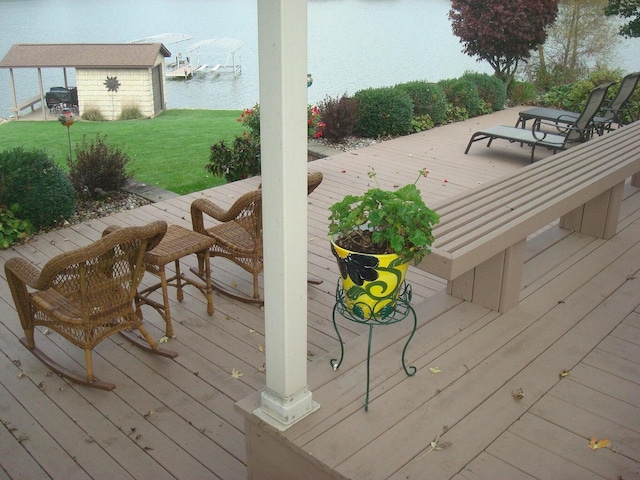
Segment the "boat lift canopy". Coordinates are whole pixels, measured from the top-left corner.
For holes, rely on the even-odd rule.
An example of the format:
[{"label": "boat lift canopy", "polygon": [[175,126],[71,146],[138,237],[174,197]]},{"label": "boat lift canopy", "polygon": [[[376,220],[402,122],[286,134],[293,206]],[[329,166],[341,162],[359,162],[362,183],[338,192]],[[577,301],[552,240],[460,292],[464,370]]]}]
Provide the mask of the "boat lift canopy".
[{"label": "boat lift canopy", "polygon": [[221,55],[226,55],[225,63],[216,64],[210,69],[214,73],[224,73],[222,72],[232,73],[236,78],[241,72],[240,55],[243,42],[237,39],[220,37],[200,41],[190,46],[187,50],[191,57],[195,55],[196,59],[195,63],[202,69],[205,64],[204,61],[207,57],[221,57]]}]

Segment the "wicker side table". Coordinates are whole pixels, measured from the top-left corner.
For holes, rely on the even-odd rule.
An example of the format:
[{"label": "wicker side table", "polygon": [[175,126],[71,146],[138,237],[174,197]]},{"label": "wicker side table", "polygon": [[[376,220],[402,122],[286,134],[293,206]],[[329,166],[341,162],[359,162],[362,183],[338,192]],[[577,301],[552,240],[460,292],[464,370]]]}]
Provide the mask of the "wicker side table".
[{"label": "wicker side table", "polygon": [[[174,334],[172,326],[168,292],[168,286],[174,286],[177,290],[177,300],[182,301],[184,297],[182,288],[186,285],[191,285],[197,288],[205,297],[207,301],[207,314],[212,316],[214,312],[209,257],[209,250],[215,241],[213,238],[176,225],[169,225],[166,233],[162,240],[154,249],[147,253],[145,258],[147,263],[146,271],[160,277],[160,282],[144,289],[139,291],[136,299],[138,308],[143,304],[149,305],[156,309],[165,321],[166,325],[166,336],[172,338]],[[184,276],[180,270],[180,259],[191,254],[202,254],[205,261],[205,273],[204,282]],[[162,289],[163,300],[162,304],[148,298],[150,294],[160,288]],[[175,275],[167,279],[165,266],[171,262],[175,262]]]}]

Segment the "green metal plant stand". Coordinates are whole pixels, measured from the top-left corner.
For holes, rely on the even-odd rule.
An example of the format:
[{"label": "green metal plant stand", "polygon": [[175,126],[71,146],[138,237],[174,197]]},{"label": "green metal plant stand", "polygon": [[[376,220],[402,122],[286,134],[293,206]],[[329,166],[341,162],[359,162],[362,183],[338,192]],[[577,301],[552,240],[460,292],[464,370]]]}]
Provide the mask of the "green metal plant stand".
[{"label": "green metal plant stand", "polygon": [[413,327],[403,349],[401,360],[402,366],[407,376],[414,376],[417,370],[415,366],[406,367],[405,354],[417,328],[417,319],[415,311],[410,304],[412,296],[411,286],[405,282],[400,288],[400,293],[394,306],[389,308],[386,307],[376,314],[372,313],[369,318],[363,318],[355,314],[345,305],[345,293],[339,281],[336,290],[336,301],[333,311],[333,324],[340,343],[341,353],[339,359],[331,359],[330,364],[335,371],[339,368],[344,358],[344,343],[336,322],[337,315],[356,323],[363,324],[369,326],[368,339],[367,362],[367,382],[365,404],[365,411],[368,411],[370,375],[370,363],[373,328],[377,326],[396,324],[410,316],[413,318]]}]

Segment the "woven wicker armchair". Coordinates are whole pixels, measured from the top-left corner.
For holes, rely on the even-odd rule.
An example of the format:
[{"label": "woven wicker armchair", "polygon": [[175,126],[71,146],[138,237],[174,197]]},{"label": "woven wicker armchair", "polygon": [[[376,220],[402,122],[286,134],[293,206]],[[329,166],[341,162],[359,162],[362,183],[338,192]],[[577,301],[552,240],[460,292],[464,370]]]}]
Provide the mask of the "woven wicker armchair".
[{"label": "woven wicker armchair", "polygon": [[[264,303],[259,294],[259,276],[263,269],[262,212],[262,192],[260,188],[242,195],[227,211],[221,208],[208,199],[196,199],[191,206],[191,214],[193,230],[214,237],[216,242],[210,250],[210,257],[225,257],[253,275],[253,293],[252,297],[227,289],[218,282],[212,282],[213,288],[220,292],[238,300],[250,303]],[[308,175],[308,194],[312,193],[322,182],[323,176],[321,172],[313,172]],[[204,270],[204,257],[198,256],[198,269],[194,272],[202,278]],[[206,229],[204,219],[205,214],[220,223]],[[311,280],[310,283],[320,283]]]},{"label": "woven wicker armchair", "polygon": [[[50,368],[62,376],[78,383],[111,391],[116,385],[97,380],[93,372],[92,351],[95,346],[114,333],[137,329],[142,334],[148,345],[133,335],[125,335],[133,342],[156,353],[173,358],[178,354],[160,349],[142,324],[142,317],[136,313],[135,300],[137,288],[145,272],[145,253],[159,243],[166,231],[168,225],[163,221],[156,221],[145,226],[107,229],[109,233],[91,245],[58,255],[47,262],[41,271],[22,257],[11,257],[5,264],[6,276],[25,335],[20,341],[32,353]],[[69,341],[85,351],[86,375],[78,374],[58,364],[36,346],[34,334],[35,326],[41,326],[56,332]]]}]

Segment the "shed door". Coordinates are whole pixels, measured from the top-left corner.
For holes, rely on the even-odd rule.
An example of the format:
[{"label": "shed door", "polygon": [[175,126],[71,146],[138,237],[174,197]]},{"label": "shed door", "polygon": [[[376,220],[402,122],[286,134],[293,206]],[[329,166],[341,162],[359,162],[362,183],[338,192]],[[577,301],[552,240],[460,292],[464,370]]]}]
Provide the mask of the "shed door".
[{"label": "shed door", "polygon": [[154,116],[159,114],[165,107],[163,87],[161,65],[156,65],[152,70],[152,84],[153,88],[154,108]]}]

